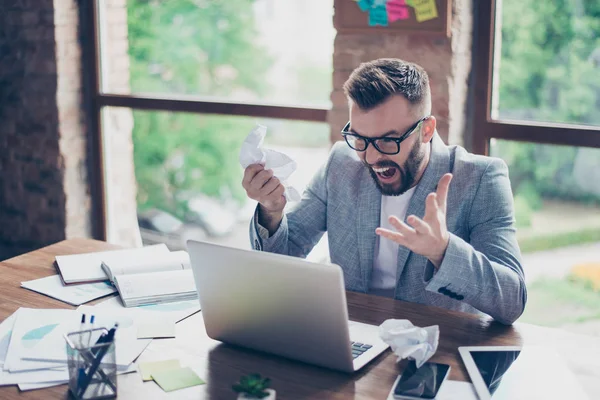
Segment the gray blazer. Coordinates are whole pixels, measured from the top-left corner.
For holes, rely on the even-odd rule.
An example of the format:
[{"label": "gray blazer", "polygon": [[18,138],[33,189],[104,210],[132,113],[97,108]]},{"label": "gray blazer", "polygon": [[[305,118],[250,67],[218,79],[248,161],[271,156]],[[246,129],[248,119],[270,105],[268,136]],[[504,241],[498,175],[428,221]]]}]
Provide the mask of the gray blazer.
[{"label": "gray blazer", "polygon": [[[424,216],[426,195],[436,190],[437,183],[445,173],[453,173],[447,200],[447,224],[450,240],[443,262],[435,275],[433,265],[425,258],[400,245],[397,261],[396,299],[474,313],[482,312],[505,324],[512,324],[523,312],[527,297],[520,252],[515,233],[513,201],[506,163],[499,159],[470,154],[460,146],[446,146],[437,134],[433,137],[430,161],[412,197],[406,215]],[[250,238],[254,249],[300,257],[305,257],[327,230],[331,262],[342,267],[347,290],[368,293],[377,237],[375,230],[380,224],[381,193],[354,151],[341,141],[333,146],[327,162],[317,173],[304,191],[301,201],[292,205],[284,217],[277,231],[269,238],[267,230],[258,224],[256,213],[250,225]]]}]

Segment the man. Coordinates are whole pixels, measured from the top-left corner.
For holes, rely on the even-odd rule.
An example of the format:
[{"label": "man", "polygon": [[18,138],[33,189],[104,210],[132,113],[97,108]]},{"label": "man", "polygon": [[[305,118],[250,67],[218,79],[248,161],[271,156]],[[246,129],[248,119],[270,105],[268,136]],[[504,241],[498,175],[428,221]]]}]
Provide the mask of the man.
[{"label": "man", "polygon": [[249,197],[260,202],[249,230],[254,249],[301,257],[305,257],[327,230],[331,260],[343,268],[346,289],[393,297],[397,299],[475,313],[484,312],[503,324],[511,324],[522,314],[526,301],[526,291],[519,247],[515,236],[513,203],[507,167],[503,160],[471,154],[459,146],[446,146],[436,132],[436,119],[431,114],[431,97],[427,74],[420,66],[397,59],[382,59],[363,64],[354,71],[343,87],[349,100],[350,120],[342,132],[346,141],[334,144],[327,162],[315,176],[304,192],[301,201],[284,214],[285,205],[284,188],[272,172],[257,164],[247,167],[242,183]]}]

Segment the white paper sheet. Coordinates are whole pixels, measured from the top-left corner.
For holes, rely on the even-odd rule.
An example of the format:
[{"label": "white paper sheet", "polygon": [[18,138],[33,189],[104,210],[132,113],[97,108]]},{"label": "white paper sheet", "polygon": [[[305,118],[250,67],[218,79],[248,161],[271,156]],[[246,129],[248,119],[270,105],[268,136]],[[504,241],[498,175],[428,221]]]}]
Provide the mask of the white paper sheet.
[{"label": "white paper sheet", "polygon": [[0,368],[2,368],[7,354],[13,327],[16,319],[17,313],[16,311],[3,321],[0,324]]},{"label": "white paper sheet", "polygon": [[64,381],[68,380],[68,371],[65,366],[61,369],[51,369],[17,372],[12,372],[0,370],[0,386],[11,385],[23,383],[39,383],[57,381]]},{"label": "white paper sheet", "polygon": [[194,278],[192,270],[184,269],[173,271],[167,271],[121,275],[115,277],[115,283],[119,290],[123,303],[131,307],[142,304],[152,305],[172,302],[171,300],[181,300],[197,298],[197,292]]},{"label": "white paper sheet", "polygon": [[138,314],[143,317],[147,314],[147,318],[159,320],[167,319],[169,321],[178,322],[199,311],[200,311],[199,299],[168,303],[137,307],[125,308],[121,302],[120,297],[115,297],[106,300],[96,305],[95,308],[109,308],[126,309],[131,310],[130,312]]},{"label": "white paper sheet", "polygon": [[59,275],[55,275],[35,280],[27,281],[21,283],[22,287],[48,296],[66,303],[77,306],[88,302],[111,294],[117,292],[116,288],[106,281],[93,283],[70,285],[63,285]]},{"label": "white paper sheet", "polygon": [[[40,309],[20,308],[17,313],[17,317],[14,324],[6,357],[3,369],[12,372],[50,368],[60,366],[53,362],[45,362],[22,360],[22,355],[33,350],[38,344],[54,333],[59,325],[70,318],[75,317],[75,310],[53,309]],[[61,344],[61,349],[65,349],[64,338]]]},{"label": "white paper sheet", "polygon": [[160,244],[141,248],[118,250],[70,255],[56,256],[56,260],[63,279],[67,283],[71,283],[97,281],[107,280],[107,276],[101,268],[102,261],[109,263],[112,260],[120,260],[128,258],[134,259],[140,255],[140,251],[143,255],[148,253],[161,254],[170,252],[165,244]]},{"label": "white paper sheet", "polygon": [[[459,381],[446,380],[442,386],[436,397],[436,400],[479,400],[472,383]],[[395,400],[394,395],[394,389],[401,375],[400,374],[394,383],[386,400]]]},{"label": "white paper sheet", "polygon": [[[24,383],[19,383],[18,386],[20,391],[26,391],[39,389],[57,386],[68,383],[68,380],[62,380],[60,381],[46,382]],[[132,364],[124,370],[118,370],[117,375],[125,374],[138,371],[136,364]]]},{"label": "white paper sheet", "polygon": [[68,383],[68,379],[63,381],[49,382],[26,383],[18,384],[18,387],[20,391],[27,391],[40,389],[57,386]]},{"label": "white paper sheet", "polygon": [[137,333],[136,320],[143,320],[140,316],[126,308],[121,309],[113,308],[102,308],[87,306],[80,306],[75,312],[74,316],[61,324],[34,347],[23,352],[21,357],[27,360],[50,361],[66,364],[67,360],[66,345],[64,337],[64,333],[79,331],[80,327],[81,314],[85,314],[90,318],[91,314],[95,316],[95,327],[104,327],[109,329],[118,322],[119,326],[115,334],[116,362],[117,366],[128,366],[138,357],[151,341],[151,339],[137,339]]}]

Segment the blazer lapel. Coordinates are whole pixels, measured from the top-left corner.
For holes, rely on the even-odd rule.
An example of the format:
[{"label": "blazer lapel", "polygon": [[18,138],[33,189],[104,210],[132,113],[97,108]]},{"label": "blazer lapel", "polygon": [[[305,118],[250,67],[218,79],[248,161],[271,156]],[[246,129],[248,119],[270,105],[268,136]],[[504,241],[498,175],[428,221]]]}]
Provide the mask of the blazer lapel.
[{"label": "blazer lapel", "polygon": [[[431,143],[431,151],[429,163],[422,177],[417,186],[409,204],[404,221],[405,223],[408,216],[413,215],[423,219],[425,213],[426,197],[437,189],[437,185],[442,176],[449,171],[449,163],[450,159],[448,149],[436,132]],[[401,275],[411,251],[407,248],[403,246],[399,246],[397,261],[397,280]]]},{"label": "blazer lapel", "polygon": [[358,196],[357,221],[357,231],[359,259],[363,289],[364,293],[368,291],[371,275],[375,252],[376,239],[375,229],[379,226],[380,220],[381,198],[381,194],[375,183],[365,167],[361,176],[360,191]]}]

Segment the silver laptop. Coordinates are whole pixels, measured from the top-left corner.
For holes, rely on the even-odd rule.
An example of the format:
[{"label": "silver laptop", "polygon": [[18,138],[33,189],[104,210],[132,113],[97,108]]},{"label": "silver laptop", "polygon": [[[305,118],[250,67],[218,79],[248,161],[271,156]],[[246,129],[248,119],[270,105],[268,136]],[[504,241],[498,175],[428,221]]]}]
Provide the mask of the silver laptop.
[{"label": "silver laptop", "polygon": [[317,264],[299,258],[249,250],[236,249],[198,241],[188,241],[187,243],[204,321],[208,336],[217,340],[279,355],[312,364],[346,372],[357,371],[387,349],[388,345],[379,338],[378,326],[349,321],[342,271],[339,266],[332,264]]}]

